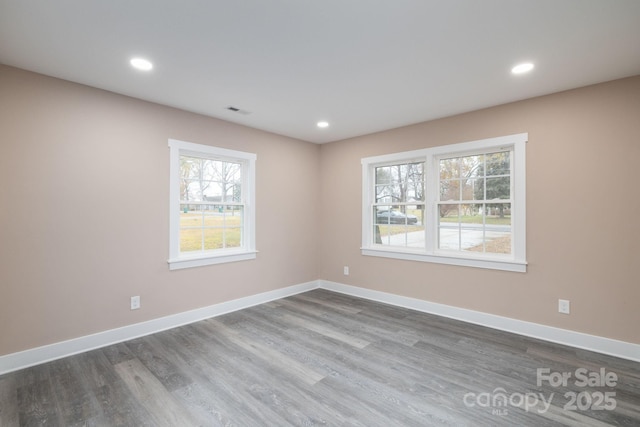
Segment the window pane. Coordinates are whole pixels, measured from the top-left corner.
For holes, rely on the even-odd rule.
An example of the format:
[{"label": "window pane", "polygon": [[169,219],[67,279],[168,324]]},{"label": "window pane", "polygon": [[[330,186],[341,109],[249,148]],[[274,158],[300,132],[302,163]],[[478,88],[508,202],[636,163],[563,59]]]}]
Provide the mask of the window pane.
[{"label": "window pane", "polygon": [[227,196],[225,197],[226,201],[241,202],[242,200],[242,186],[240,181],[236,181],[228,190]]},{"label": "window pane", "polygon": [[425,243],[424,226],[424,205],[414,205],[412,206],[401,206],[400,209],[395,209],[390,206],[379,206],[374,208],[374,230],[373,228],[374,243],[393,246],[413,247],[424,248]]},{"label": "window pane", "polygon": [[407,236],[406,243],[407,247],[416,248],[425,248],[425,226],[424,228],[425,220],[425,205],[416,205],[414,206],[407,206],[404,213],[408,216],[407,225],[407,231],[406,229]]},{"label": "window pane", "polygon": [[397,202],[406,202],[406,186],[397,183],[390,186],[391,196],[392,201]]},{"label": "window pane", "polygon": [[391,220],[391,215],[388,213],[391,212],[391,205],[386,205],[384,206],[380,206],[374,207],[373,214],[374,232],[374,242],[377,244],[389,244],[389,239],[391,234],[389,225]]},{"label": "window pane", "polygon": [[510,203],[498,203],[496,204],[472,204],[440,205],[439,232],[439,248],[444,249],[505,254],[511,253],[511,228]]},{"label": "window pane", "polygon": [[485,237],[485,218],[483,214],[482,204],[478,205],[474,204],[462,204],[460,208],[459,227],[460,225],[460,250],[467,250],[478,245],[483,246]]},{"label": "window pane", "polygon": [[392,181],[392,177],[390,167],[384,166],[386,167],[377,167],[375,168],[376,174],[376,184],[390,184]]},{"label": "window pane", "polygon": [[478,178],[474,179],[467,179],[462,182],[462,200],[484,200],[484,178]]},{"label": "window pane", "polygon": [[234,248],[241,247],[242,237],[242,228],[238,227],[233,227],[226,229],[225,240],[225,248]]},{"label": "window pane", "polygon": [[204,200],[210,202],[224,202],[223,195],[223,191],[222,184],[218,182],[207,182],[205,187],[203,189],[204,196]]},{"label": "window pane", "polygon": [[223,205],[207,205],[204,208],[203,215],[204,227],[224,227],[224,220]]},{"label": "window pane", "polygon": [[425,222],[425,205],[421,204],[419,205],[411,206],[407,206],[407,213],[414,215],[417,219],[416,225],[420,225],[424,226]]},{"label": "window pane", "polygon": [[206,184],[194,179],[183,179],[181,182],[181,200],[186,201],[203,201],[203,187],[206,188]]},{"label": "window pane", "polygon": [[458,222],[458,204],[443,204],[439,206],[439,216],[441,222]]},{"label": "window pane", "polygon": [[226,164],[228,168],[228,172],[226,175],[227,181],[232,183],[239,182],[241,181],[242,165],[239,163],[229,163],[227,162]]},{"label": "window pane", "polygon": [[183,252],[202,251],[202,237],[201,228],[195,229],[180,229],[180,251]]},{"label": "window pane", "polygon": [[243,206],[239,205],[207,204],[192,204],[182,203],[180,206],[180,227],[223,226],[240,225],[243,217]]},{"label": "window pane", "polygon": [[459,160],[461,171],[460,177],[463,178],[482,176],[482,167],[484,160],[484,155],[475,155],[471,156],[461,157]]},{"label": "window pane", "polygon": [[486,176],[509,175],[510,173],[510,152],[501,152],[499,153],[494,153],[486,155]]},{"label": "window pane", "polygon": [[473,228],[478,226],[482,226],[483,222],[482,208],[483,204],[462,204],[458,206],[459,218],[459,222],[462,227],[468,227]]},{"label": "window pane", "polygon": [[389,166],[375,167],[375,202],[403,203],[424,200],[424,162],[418,162],[416,163],[406,163]]},{"label": "window pane", "polygon": [[219,227],[221,228],[207,228],[203,230],[204,236],[204,250],[210,250],[228,248],[236,248],[241,246],[242,236],[242,227],[235,227],[225,228]]},{"label": "window pane", "polygon": [[484,243],[484,247],[479,244],[475,246],[468,248],[467,250],[475,252],[480,252],[500,254],[511,254],[511,232],[506,232],[502,233],[487,231],[487,237]]},{"label": "window pane", "polygon": [[439,228],[439,249],[459,250],[460,244],[460,230],[454,225],[446,225]]},{"label": "window pane", "polygon": [[[511,253],[511,238],[510,205],[506,203],[486,203],[501,200],[509,200],[511,196],[510,159],[510,152],[496,152],[483,155],[483,154],[440,160],[440,200],[449,202],[478,200],[485,202],[478,204],[461,203],[451,204],[440,204],[439,233],[438,248],[444,249],[490,253]],[[459,179],[455,179],[457,167]]]},{"label": "window pane", "polygon": [[444,159],[440,160],[440,180],[445,179],[458,178],[460,175],[459,166],[459,162],[458,158],[454,158],[450,159]]},{"label": "window pane", "polygon": [[464,249],[471,252],[481,252],[499,254],[511,254],[511,233],[500,233],[487,231],[487,237],[482,245],[482,242]]},{"label": "window pane", "polygon": [[181,156],[182,171],[181,184],[181,199],[186,200],[205,201],[212,202],[237,201],[241,200],[241,180],[242,171],[241,164],[237,163],[206,159],[197,159]]},{"label": "window pane", "polygon": [[511,253],[511,213],[510,204],[506,203],[500,203],[496,204],[488,204],[480,209],[483,213],[485,225],[484,236],[483,242],[468,246],[464,249],[471,251],[501,254],[507,254]]},{"label": "window pane", "polygon": [[188,204],[182,204],[180,215],[180,252],[204,251],[234,247],[240,247],[242,242],[243,216],[243,207],[234,205]]},{"label": "window pane", "polygon": [[180,219],[180,228],[191,227],[201,227],[203,223],[202,212],[200,211],[201,205],[195,205],[181,204]]},{"label": "window pane", "polygon": [[391,210],[391,205],[383,205],[374,207],[374,224],[388,224],[390,221],[390,217],[389,213]]},{"label": "window pane", "polygon": [[440,180],[440,201],[455,201],[460,200],[460,180]]},{"label": "window pane", "polygon": [[243,206],[238,206],[228,205],[224,207],[224,211],[225,227],[238,227],[242,226],[243,222]]},{"label": "window pane", "polygon": [[379,185],[377,186],[376,187],[376,199],[375,199],[377,203],[390,203],[393,201],[391,187],[388,185]]},{"label": "window pane", "polygon": [[440,205],[439,210],[438,242],[438,248],[443,249],[447,249],[458,250],[460,245],[460,233],[458,221],[459,221],[459,210],[458,205]]},{"label": "window pane", "polygon": [[202,251],[202,228],[204,220],[203,213],[203,205],[195,204],[181,204],[180,219],[180,251],[185,252]]},{"label": "window pane", "polygon": [[503,199],[510,199],[510,177],[504,177],[492,178],[490,177],[486,179],[486,200]]},{"label": "window pane", "polygon": [[210,250],[219,249],[223,248],[224,236],[224,228],[207,228],[203,230],[204,240],[204,250]]},{"label": "window pane", "polygon": [[491,203],[486,205],[487,223],[497,225],[503,225],[511,226],[511,214],[510,203]]},{"label": "window pane", "polygon": [[376,244],[382,244],[382,237],[380,233],[381,233],[379,225],[375,224],[375,222],[374,220],[373,231],[372,229],[373,235],[373,243]]}]

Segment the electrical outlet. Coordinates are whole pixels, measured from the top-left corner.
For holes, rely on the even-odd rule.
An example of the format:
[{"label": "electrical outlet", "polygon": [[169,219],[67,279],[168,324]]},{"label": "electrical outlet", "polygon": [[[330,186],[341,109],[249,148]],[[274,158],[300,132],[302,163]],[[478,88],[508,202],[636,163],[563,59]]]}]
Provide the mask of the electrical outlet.
[{"label": "electrical outlet", "polygon": [[349,274],[349,268],[348,266],[344,266],[343,272],[345,276],[348,276]]},{"label": "electrical outlet", "polygon": [[141,303],[140,296],[132,296],[130,300],[130,306],[131,310],[135,310],[140,309]]},{"label": "electrical outlet", "polygon": [[569,300],[565,300],[559,299],[558,302],[558,309],[559,313],[568,314],[570,314],[570,302]]}]

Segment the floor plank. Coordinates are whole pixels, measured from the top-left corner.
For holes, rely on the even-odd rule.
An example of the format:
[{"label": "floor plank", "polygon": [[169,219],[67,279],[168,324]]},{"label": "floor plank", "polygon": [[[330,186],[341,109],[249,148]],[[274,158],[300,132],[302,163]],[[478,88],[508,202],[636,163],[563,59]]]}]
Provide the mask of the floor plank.
[{"label": "floor plank", "polygon": [[[636,426],[640,425],[640,363],[542,341],[324,290],[316,290],[23,370],[0,376],[0,427],[10,426],[312,426],[316,425],[387,426]],[[582,387],[575,382],[575,373],[579,368],[593,374],[603,369],[618,375],[617,385]],[[566,385],[537,384],[539,369],[574,375]],[[605,410],[592,409],[591,402],[608,392],[616,407]],[[581,396],[580,408],[568,407],[570,396]]]},{"label": "floor plank", "polygon": [[164,386],[161,381],[146,368],[143,363],[136,359],[121,362],[114,366],[116,372],[128,387],[134,397],[149,413],[153,425],[170,427],[175,426],[194,426],[198,424],[186,408],[178,403]]},{"label": "floor plank", "polygon": [[0,426],[7,426],[18,425],[18,405],[15,373],[0,376]]}]

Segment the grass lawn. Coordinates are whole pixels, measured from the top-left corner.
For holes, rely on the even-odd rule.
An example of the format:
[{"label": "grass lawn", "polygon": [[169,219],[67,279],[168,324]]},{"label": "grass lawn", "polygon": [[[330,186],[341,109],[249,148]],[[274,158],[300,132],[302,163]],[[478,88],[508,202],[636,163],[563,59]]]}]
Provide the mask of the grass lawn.
[{"label": "grass lawn", "polygon": [[425,229],[423,225],[413,225],[395,224],[390,225],[378,225],[380,234],[382,236],[401,234],[407,232],[421,231]]},{"label": "grass lawn", "polygon": [[180,251],[185,252],[240,247],[241,243],[242,227],[242,218],[241,213],[229,210],[223,212],[209,211],[205,211],[204,216],[202,211],[188,211],[187,213],[181,212],[180,219]]},{"label": "grass lawn", "polygon": [[[439,222],[457,223],[458,221],[464,224],[483,224],[483,217],[480,215],[464,215],[459,217],[455,216],[447,217],[449,216],[441,217]],[[501,218],[498,216],[485,216],[485,224],[492,225],[511,225],[511,218],[509,215],[505,215],[505,216]]]}]

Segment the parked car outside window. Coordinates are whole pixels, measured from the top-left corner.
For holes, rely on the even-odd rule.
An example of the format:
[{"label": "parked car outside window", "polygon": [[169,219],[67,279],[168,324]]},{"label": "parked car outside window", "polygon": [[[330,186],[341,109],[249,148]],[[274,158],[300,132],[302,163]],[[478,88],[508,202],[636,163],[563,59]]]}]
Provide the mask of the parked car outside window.
[{"label": "parked car outside window", "polygon": [[417,216],[409,214],[405,214],[399,211],[395,210],[386,210],[384,211],[378,211],[376,221],[380,224],[416,224],[418,221]]}]

